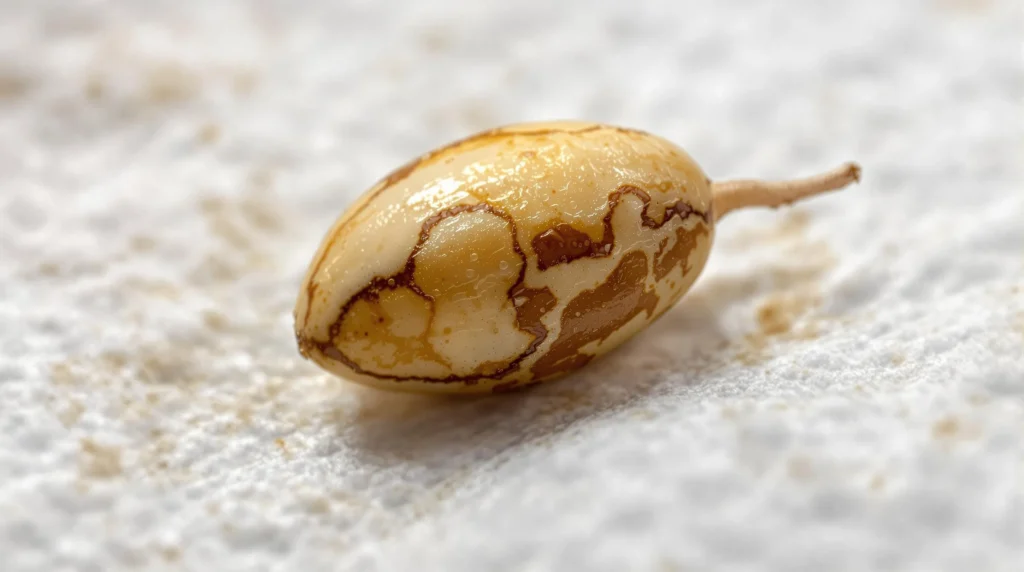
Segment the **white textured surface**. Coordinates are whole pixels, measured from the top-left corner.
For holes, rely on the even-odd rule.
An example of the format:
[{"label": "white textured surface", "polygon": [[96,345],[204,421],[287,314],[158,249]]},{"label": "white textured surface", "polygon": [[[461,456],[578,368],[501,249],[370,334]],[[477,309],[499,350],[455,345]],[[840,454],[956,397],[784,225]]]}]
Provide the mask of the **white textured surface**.
[{"label": "white textured surface", "polygon": [[[456,570],[1013,570],[1024,558],[1024,131],[1021,4],[1013,0],[718,2],[409,2],[74,2],[6,0],[0,6],[0,544],[4,570],[251,569]],[[706,273],[691,296],[634,342],[572,378],[528,393],[467,401],[384,395],[337,382],[299,359],[291,334],[290,310],[305,266],[327,225],[365,186],[410,156],[469,132],[507,122],[563,117],[614,122],[655,132],[683,145],[713,177],[803,175],[853,157],[866,169],[862,185],[786,212],[749,212],[726,219]]]}]

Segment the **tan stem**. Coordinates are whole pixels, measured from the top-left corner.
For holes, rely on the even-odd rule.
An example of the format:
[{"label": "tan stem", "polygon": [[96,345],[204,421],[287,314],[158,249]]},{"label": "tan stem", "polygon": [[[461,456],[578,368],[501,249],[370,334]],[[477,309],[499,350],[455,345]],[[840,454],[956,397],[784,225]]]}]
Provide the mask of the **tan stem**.
[{"label": "tan stem", "polygon": [[818,194],[840,189],[860,179],[861,167],[855,163],[849,162],[833,170],[811,177],[786,181],[736,180],[712,183],[712,190],[716,222],[733,210],[755,206],[775,208]]}]

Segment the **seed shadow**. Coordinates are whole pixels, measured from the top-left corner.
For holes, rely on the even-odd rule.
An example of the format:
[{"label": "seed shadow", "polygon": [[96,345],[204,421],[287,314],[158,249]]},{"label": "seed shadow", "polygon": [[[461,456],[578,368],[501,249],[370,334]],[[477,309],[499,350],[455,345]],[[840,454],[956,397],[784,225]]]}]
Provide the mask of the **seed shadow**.
[{"label": "seed shadow", "polygon": [[655,394],[701,383],[704,375],[730,362],[735,353],[719,325],[722,310],[758,289],[755,283],[724,284],[719,280],[695,288],[686,298],[626,344],[569,376],[514,393],[464,397],[407,395],[357,388],[355,412],[338,421],[339,434],[365,462],[387,466],[405,462],[428,467],[453,467],[484,461],[519,443],[548,439],[589,418],[628,407]]}]

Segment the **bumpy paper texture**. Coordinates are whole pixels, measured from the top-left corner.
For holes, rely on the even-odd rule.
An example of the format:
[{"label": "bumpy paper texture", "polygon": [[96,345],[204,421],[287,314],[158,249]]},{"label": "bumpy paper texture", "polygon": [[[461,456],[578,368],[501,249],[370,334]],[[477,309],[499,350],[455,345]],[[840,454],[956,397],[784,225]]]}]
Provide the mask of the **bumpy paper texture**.
[{"label": "bumpy paper texture", "polygon": [[[0,546],[4,570],[609,570],[1015,570],[1024,556],[1024,184],[1020,5],[1009,0],[718,2],[71,2],[16,0],[0,3]],[[865,167],[861,185],[787,209],[738,213],[722,222],[707,270],[690,296],[634,341],[573,377],[527,393],[475,401],[392,396],[344,384],[299,358],[292,334],[291,309],[314,248],[336,215],[379,177],[422,151],[495,124],[560,118],[611,122],[654,132],[682,145],[712,177],[801,177],[854,158]]]}]

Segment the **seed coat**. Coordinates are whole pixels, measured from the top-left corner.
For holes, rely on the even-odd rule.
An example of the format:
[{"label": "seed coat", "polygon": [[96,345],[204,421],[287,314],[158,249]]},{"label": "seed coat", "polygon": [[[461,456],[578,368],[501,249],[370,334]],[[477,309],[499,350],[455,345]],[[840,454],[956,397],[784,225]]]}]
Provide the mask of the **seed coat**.
[{"label": "seed coat", "polygon": [[425,154],[388,175],[356,201],[331,227],[311,261],[295,307],[295,331],[300,353],[324,369],[352,381],[389,390],[439,393],[503,392],[566,375],[621,344],[669,309],[688,291],[706,264],[718,218],[745,206],[777,206],[847,185],[860,175],[853,163],[821,176],[783,183],[744,180],[713,183],[683,149],[658,136],[622,127],[580,122],[512,124],[477,134]]}]

